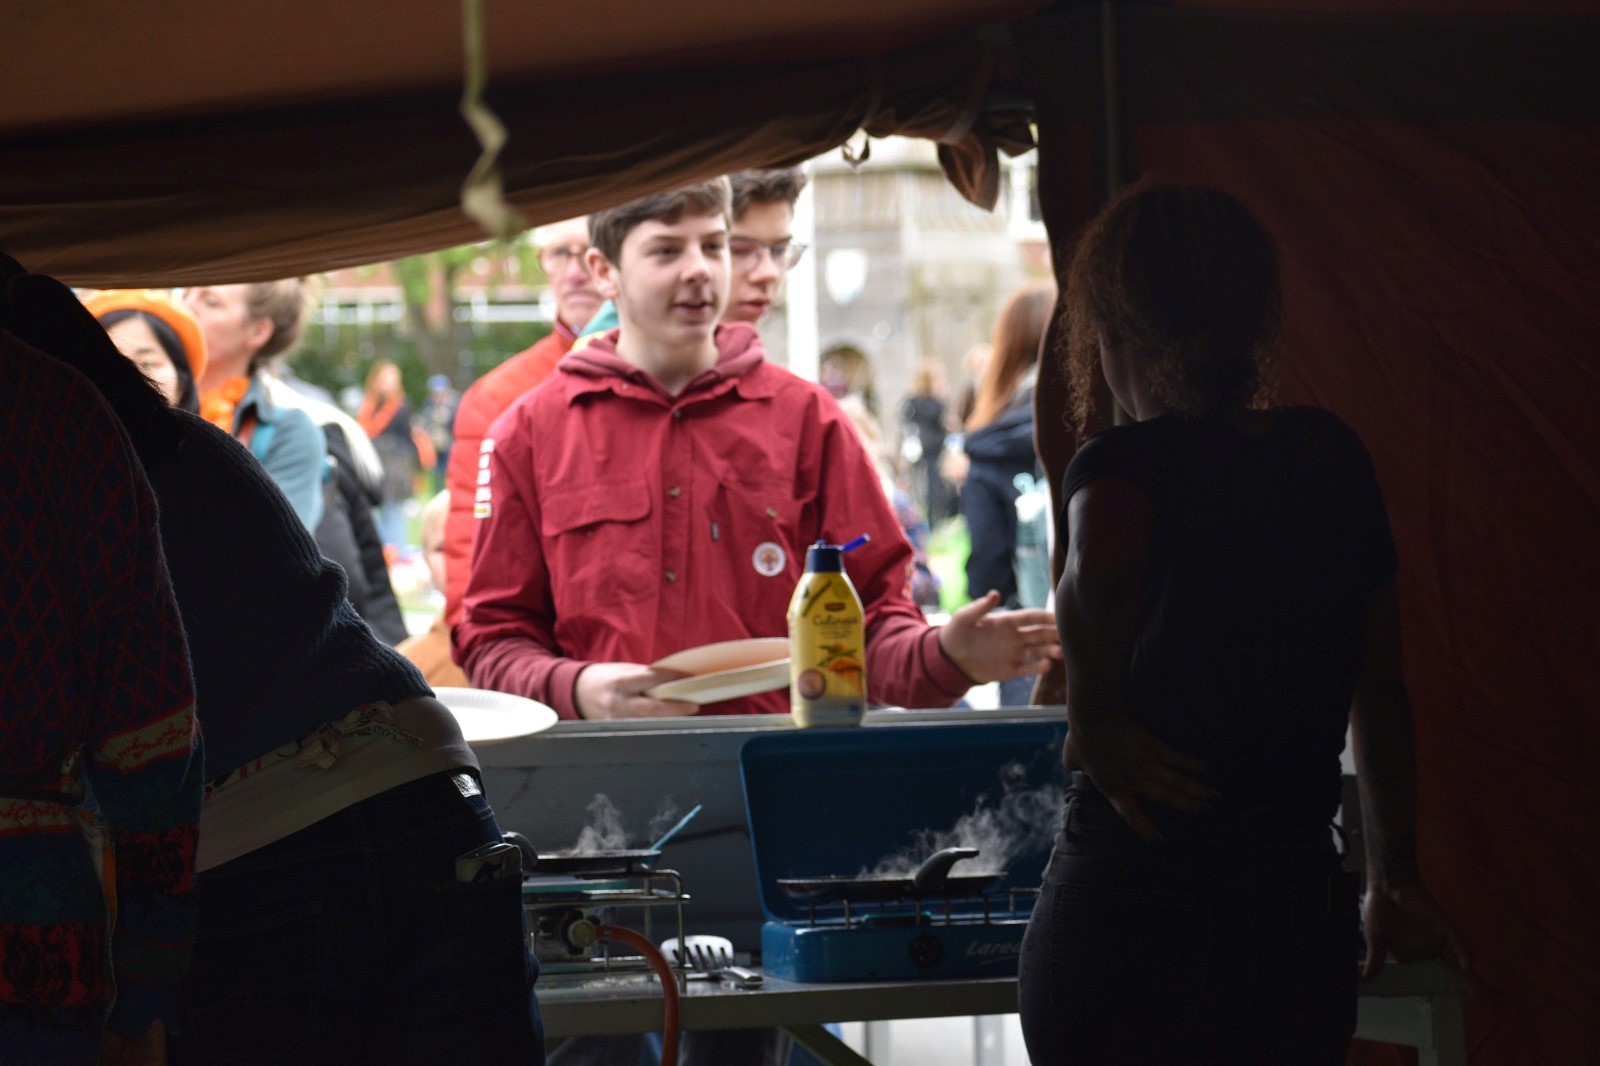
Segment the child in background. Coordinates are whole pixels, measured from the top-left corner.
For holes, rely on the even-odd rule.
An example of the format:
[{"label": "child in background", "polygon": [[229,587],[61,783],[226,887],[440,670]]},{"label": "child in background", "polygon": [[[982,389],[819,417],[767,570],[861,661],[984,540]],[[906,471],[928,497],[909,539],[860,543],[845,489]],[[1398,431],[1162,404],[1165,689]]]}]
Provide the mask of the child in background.
[{"label": "child in background", "polygon": [[[449,629],[442,610],[427,632],[407,639],[396,648],[416,666],[431,686],[466,687],[468,682],[463,670],[452,661]],[[421,513],[420,532],[421,547],[432,585],[443,595],[446,587],[444,541],[446,520],[449,512],[449,491],[438,492],[426,505]]]}]

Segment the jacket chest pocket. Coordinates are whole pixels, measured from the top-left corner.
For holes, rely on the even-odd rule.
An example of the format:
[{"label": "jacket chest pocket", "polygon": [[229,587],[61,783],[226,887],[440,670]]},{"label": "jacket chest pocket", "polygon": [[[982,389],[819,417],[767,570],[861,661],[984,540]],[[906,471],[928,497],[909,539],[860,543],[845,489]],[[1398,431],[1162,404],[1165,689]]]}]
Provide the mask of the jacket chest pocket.
[{"label": "jacket chest pocket", "polygon": [[777,479],[744,480],[724,477],[710,486],[712,494],[711,517],[717,528],[718,547],[732,555],[734,566],[752,567],[766,578],[787,575],[787,588],[797,580],[803,566],[808,534],[804,527],[804,503],[795,497],[793,484]]},{"label": "jacket chest pocket", "polygon": [[545,493],[541,501],[540,530],[545,547],[546,565],[558,617],[574,619],[599,606],[635,602],[654,592],[659,551],[659,532],[652,520],[652,504],[647,483],[641,478],[560,488]]}]

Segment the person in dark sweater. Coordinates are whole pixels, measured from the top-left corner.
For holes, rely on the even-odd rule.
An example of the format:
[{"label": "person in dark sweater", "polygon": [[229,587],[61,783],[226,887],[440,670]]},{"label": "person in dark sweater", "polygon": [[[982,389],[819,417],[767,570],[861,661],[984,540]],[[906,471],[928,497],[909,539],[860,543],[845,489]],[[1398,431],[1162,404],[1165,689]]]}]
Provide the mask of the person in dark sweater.
[{"label": "person in dark sweater", "polygon": [[1357,887],[1343,872],[1330,827],[1340,796],[1340,752],[1351,725],[1368,843],[1367,973],[1374,973],[1390,949],[1403,958],[1460,952],[1417,873],[1413,741],[1401,674],[1395,550],[1374,469],[1358,437],[1332,413],[1311,407],[1258,408],[1277,349],[1280,293],[1276,251],[1262,224],[1241,203],[1219,190],[1139,184],[1108,204],[1079,241],[1068,278],[1069,367],[1080,428],[1086,422],[1097,366],[1133,422],[1096,434],[1072,458],[1061,494],[1067,563],[1056,597],[1069,692],[1065,763],[1074,773],[1060,833],[1021,952],[1019,978],[1023,1030],[1032,1063],[1343,1063],[1356,1017]]},{"label": "person in dark sweater", "polygon": [[[969,597],[996,591],[1004,607],[1045,607],[1044,603],[1021,603],[1017,573],[1017,475],[1034,475],[1037,465],[1033,436],[1033,394],[1040,348],[1055,296],[1053,285],[1030,282],[1012,294],[1003,307],[995,326],[992,353],[980,380],[973,411],[966,422],[963,449],[968,459],[968,472],[960,493],[960,508],[969,532],[970,548],[965,570]],[[999,694],[1001,706],[1028,706],[1037,678],[1029,674],[1001,681]]]},{"label": "person in dark sweater", "polygon": [[171,1052],[174,1063],[261,1059],[305,1063],[372,1061],[541,1063],[544,1045],[531,990],[538,968],[526,950],[519,881],[458,882],[455,859],[502,836],[477,781],[476,761],[449,713],[405,659],[376,639],[347,601],[343,571],[325,559],[263,467],[237,441],[200,418],[167,407],[64,287],[45,278],[30,278],[46,315],[29,340],[89,376],[128,427],[159,503],[161,535],[191,650],[209,766],[197,859],[198,943]]},{"label": "person in dark sweater", "polygon": [[324,486],[324,509],[314,534],[321,552],[345,569],[351,604],[379,638],[395,647],[408,637],[402,610],[392,586],[383,547],[373,514],[380,501],[378,491],[363,478],[344,426],[330,420],[322,426],[330,467]]}]

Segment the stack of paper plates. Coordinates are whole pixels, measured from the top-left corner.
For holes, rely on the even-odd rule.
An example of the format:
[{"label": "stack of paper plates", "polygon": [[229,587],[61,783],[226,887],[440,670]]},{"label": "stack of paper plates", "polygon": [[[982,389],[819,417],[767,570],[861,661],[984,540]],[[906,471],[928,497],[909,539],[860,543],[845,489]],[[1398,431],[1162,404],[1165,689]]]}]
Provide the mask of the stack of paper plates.
[{"label": "stack of paper plates", "polygon": [[681,651],[652,663],[653,667],[684,672],[691,676],[660,684],[646,691],[649,697],[706,704],[784,688],[789,684],[788,640],[784,638],[755,638],[714,643]]}]

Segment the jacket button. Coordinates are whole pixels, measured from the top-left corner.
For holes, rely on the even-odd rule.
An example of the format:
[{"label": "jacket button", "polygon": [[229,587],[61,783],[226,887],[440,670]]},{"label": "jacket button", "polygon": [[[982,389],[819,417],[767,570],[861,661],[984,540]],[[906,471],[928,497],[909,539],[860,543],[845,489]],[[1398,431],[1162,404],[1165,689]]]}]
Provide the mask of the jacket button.
[{"label": "jacket button", "polygon": [[673,417],[681,420],[684,416],[683,411],[680,407],[679,409],[674,409],[672,413]]},{"label": "jacket button", "polygon": [[776,508],[770,506],[766,508],[766,516],[770,519],[776,519],[778,516],[778,512]]},{"label": "jacket button", "polygon": [[670,497],[675,499],[681,496],[681,488],[676,485],[670,486],[667,491],[669,496]]},{"label": "jacket button", "polygon": [[664,575],[666,580],[670,583],[676,583],[678,575],[675,570],[667,570]]}]

